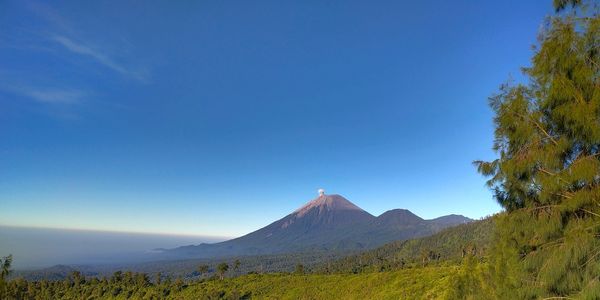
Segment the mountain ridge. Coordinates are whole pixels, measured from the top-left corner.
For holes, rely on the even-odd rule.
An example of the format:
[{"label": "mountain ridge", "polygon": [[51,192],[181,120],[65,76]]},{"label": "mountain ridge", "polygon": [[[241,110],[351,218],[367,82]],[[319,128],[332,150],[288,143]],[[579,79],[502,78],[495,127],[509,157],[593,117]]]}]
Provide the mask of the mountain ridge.
[{"label": "mountain ridge", "polygon": [[219,243],[192,245],[180,247],[163,251],[162,255],[171,258],[209,258],[222,256],[251,255],[301,252],[319,250],[337,250],[342,251],[370,249],[392,241],[402,240],[430,235],[450,226],[471,222],[471,219],[458,215],[450,215],[428,220],[423,219],[406,209],[391,209],[378,216],[372,215],[342,196],[337,194],[327,195],[321,192],[318,197],[308,202],[288,215],[246,235]]}]

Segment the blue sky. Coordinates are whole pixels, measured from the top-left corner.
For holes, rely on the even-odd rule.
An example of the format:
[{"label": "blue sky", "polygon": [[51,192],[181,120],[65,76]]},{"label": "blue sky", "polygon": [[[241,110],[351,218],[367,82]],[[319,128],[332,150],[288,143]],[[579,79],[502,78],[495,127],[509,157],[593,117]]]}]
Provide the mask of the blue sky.
[{"label": "blue sky", "polygon": [[427,219],[456,212],[476,219],[500,210],[470,162],[494,157],[491,147],[493,137],[492,116],[486,100],[507,79],[522,80],[519,68],[527,65],[544,16],[551,13],[551,1],[438,1],[174,1],[152,2],[128,1],[4,1],[0,2],[0,224],[8,225],[231,236],[247,233],[280,218],[316,196],[316,190],[322,186],[329,193],[340,193],[375,216],[392,208],[406,208]]}]

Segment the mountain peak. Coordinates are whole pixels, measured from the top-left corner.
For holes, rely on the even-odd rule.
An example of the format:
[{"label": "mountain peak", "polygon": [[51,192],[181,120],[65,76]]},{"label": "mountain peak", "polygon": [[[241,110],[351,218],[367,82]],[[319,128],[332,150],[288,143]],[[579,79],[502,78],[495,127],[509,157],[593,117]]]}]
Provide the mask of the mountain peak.
[{"label": "mountain peak", "polygon": [[423,222],[424,220],[410,211],[405,209],[394,209],[385,212],[377,217],[377,223],[381,225],[385,224],[386,225],[398,225],[417,224]]},{"label": "mountain peak", "polygon": [[351,202],[345,198],[337,194],[327,195],[321,192],[320,196],[310,201],[306,204],[294,212],[297,216],[301,217],[312,209],[317,208],[321,211],[344,210],[363,211],[362,209]]},{"label": "mountain peak", "polygon": [[429,220],[429,221],[438,224],[445,225],[454,224],[452,225],[467,223],[474,221],[474,220],[464,216],[455,214],[450,214],[452,215],[448,215]]}]

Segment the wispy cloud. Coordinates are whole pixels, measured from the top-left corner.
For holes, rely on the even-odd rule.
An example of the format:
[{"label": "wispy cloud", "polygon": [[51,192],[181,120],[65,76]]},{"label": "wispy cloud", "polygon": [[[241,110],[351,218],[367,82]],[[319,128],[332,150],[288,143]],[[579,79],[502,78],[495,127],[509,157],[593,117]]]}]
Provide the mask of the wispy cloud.
[{"label": "wispy cloud", "polygon": [[140,71],[131,70],[116,62],[112,59],[100,51],[92,48],[89,46],[81,42],[77,42],[67,37],[63,36],[56,36],[51,38],[68,50],[74,53],[90,57],[99,63],[123,75],[142,81],[147,81],[147,73]]},{"label": "wispy cloud", "polygon": [[[47,68],[11,68],[12,63],[5,69],[0,70],[0,100],[20,100],[25,109],[38,110],[58,118],[67,119],[76,119],[89,110],[90,106],[111,105],[111,107],[121,107],[117,99],[110,99],[104,103],[95,96],[104,92],[96,90],[98,75],[110,75],[116,78],[144,84],[148,83],[151,76],[146,65],[133,53],[135,48],[125,36],[108,36],[102,31],[88,30],[68,18],[68,14],[63,15],[53,4],[38,1],[24,0],[21,9],[23,13],[35,21],[14,24],[9,30],[0,32],[0,50],[33,56],[36,60],[50,57],[55,61],[87,61],[88,63],[61,64],[60,69],[53,69],[49,73]],[[58,72],[68,76],[55,76]],[[113,83],[109,80],[106,84]]]},{"label": "wispy cloud", "polygon": [[[129,45],[124,44],[124,39],[101,39],[103,43],[98,44],[98,39],[94,39],[94,32],[82,32],[81,26],[77,26],[64,17],[55,9],[47,4],[34,1],[26,1],[28,9],[38,17],[45,21],[47,25],[40,33],[46,39],[58,44],[65,50],[78,55],[84,56],[111,70],[120,74],[125,77],[144,83],[149,82],[149,73],[145,67],[135,66],[127,62],[135,60],[135,58],[130,56],[127,50]],[[119,54],[114,52],[115,49],[120,50]],[[112,48],[112,51],[105,51]],[[109,42],[109,45],[103,44]]]},{"label": "wispy cloud", "polygon": [[46,89],[27,86],[17,86],[13,85],[11,86],[1,86],[0,89],[16,95],[29,98],[37,102],[42,103],[60,105],[72,105],[81,103],[86,94],[86,93],[80,90],[64,89]]}]

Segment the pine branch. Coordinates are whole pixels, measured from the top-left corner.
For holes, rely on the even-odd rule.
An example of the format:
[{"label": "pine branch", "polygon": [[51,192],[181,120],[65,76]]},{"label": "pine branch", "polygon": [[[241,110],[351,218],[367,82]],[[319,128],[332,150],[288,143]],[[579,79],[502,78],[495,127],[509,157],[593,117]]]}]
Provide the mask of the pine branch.
[{"label": "pine branch", "polygon": [[539,123],[534,120],[531,120],[537,128],[545,134],[551,141],[554,145],[558,145],[558,142],[545,130],[544,129]]},{"label": "pine branch", "polygon": [[598,153],[591,154],[583,157],[578,157],[573,161],[569,167],[572,166],[580,161],[584,160],[598,156],[600,156],[600,152]]},{"label": "pine branch", "polygon": [[572,196],[570,196],[560,193],[553,193],[553,195],[561,196],[562,197],[568,199],[572,199]]},{"label": "pine branch", "polygon": [[593,212],[589,211],[585,209],[580,209],[585,212],[593,215],[597,217],[600,217],[600,215]]},{"label": "pine branch", "polygon": [[[598,251],[596,251],[595,254],[590,257],[584,264],[579,267],[582,268],[584,267],[600,254],[600,250]],[[600,247],[596,247],[594,250],[594,251],[600,249]]]},{"label": "pine branch", "polygon": [[[560,175],[558,173],[554,173],[547,170],[543,168],[539,167],[538,166],[538,170],[541,171],[541,172],[551,176],[555,176]],[[562,181],[567,184],[571,184],[569,182],[563,179],[559,176],[558,176],[558,180]]]},{"label": "pine branch", "polygon": [[523,120],[531,122],[549,139],[551,140],[551,141],[554,145],[558,145],[558,143],[555,139],[555,138],[550,135],[538,122],[524,115],[513,110],[509,110],[512,112],[523,119]]},{"label": "pine branch", "polygon": [[585,104],[586,102],[582,95],[580,90],[576,87],[572,80],[570,80],[561,76],[558,76],[558,79],[560,82],[568,84],[572,89],[575,95],[574,96],[580,104]]}]

